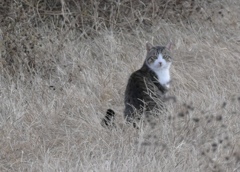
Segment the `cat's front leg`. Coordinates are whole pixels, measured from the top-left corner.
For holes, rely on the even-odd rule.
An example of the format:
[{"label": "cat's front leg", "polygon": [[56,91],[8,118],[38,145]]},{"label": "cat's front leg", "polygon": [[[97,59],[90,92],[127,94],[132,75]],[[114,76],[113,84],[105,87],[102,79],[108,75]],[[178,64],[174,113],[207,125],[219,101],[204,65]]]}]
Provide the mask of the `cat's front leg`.
[{"label": "cat's front leg", "polygon": [[161,93],[165,94],[168,90],[169,89],[169,85],[165,85],[167,84],[163,85],[156,81],[155,83],[154,81],[155,87],[156,85],[159,90],[160,92],[161,90]]}]

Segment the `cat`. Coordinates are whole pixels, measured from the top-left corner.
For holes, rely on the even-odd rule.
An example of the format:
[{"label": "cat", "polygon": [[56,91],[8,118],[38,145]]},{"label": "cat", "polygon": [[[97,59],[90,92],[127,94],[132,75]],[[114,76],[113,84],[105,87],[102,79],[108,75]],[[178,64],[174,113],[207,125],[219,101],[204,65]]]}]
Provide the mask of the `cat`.
[{"label": "cat", "polygon": [[[147,112],[153,110],[154,108],[159,109],[163,108],[163,103],[157,103],[155,99],[160,99],[161,102],[163,102],[166,93],[170,87],[170,83],[171,79],[170,74],[170,69],[172,62],[172,57],[170,56],[171,44],[170,42],[165,46],[154,46],[148,42],[146,45],[147,55],[142,67],[138,70],[132,73],[128,80],[128,83],[126,87],[125,94],[124,102],[125,106],[124,115],[125,120],[129,123],[133,123],[134,127],[136,126],[135,120],[139,118],[138,114],[140,114],[140,118],[143,112]],[[111,117],[115,115],[114,110],[108,109],[105,118],[103,119],[104,123],[108,126],[115,125],[113,120],[112,122],[113,117]]]}]

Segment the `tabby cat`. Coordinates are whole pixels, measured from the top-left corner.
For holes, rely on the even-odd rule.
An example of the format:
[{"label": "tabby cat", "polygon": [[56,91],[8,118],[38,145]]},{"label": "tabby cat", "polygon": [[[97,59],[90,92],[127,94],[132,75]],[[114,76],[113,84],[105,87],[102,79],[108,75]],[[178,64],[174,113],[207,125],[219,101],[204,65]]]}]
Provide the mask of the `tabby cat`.
[{"label": "tabby cat", "polygon": [[[165,101],[164,100],[165,94],[168,90],[170,85],[170,68],[172,61],[172,59],[170,55],[171,43],[170,43],[165,46],[154,46],[149,43],[146,44],[147,53],[146,58],[144,62],[142,67],[138,70],[131,74],[130,78],[129,78],[125,93],[125,97],[124,102],[125,105],[124,116],[127,122],[135,124],[135,120],[140,116],[137,115],[150,111],[155,108],[159,109],[163,108],[163,103],[156,103],[157,98],[161,102]],[[103,119],[104,123],[108,126],[113,124],[113,120],[109,121],[108,119],[112,119],[114,115],[114,111],[108,108],[105,118]]]}]

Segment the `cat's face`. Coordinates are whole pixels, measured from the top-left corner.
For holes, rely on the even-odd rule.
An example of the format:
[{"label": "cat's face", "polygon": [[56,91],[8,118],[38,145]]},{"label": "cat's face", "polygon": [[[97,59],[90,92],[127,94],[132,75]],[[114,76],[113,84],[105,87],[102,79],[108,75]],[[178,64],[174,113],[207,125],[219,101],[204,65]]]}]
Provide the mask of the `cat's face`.
[{"label": "cat's face", "polygon": [[169,69],[172,62],[172,59],[170,55],[170,45],[165,46],[167,47],[157,46],[152,46],[151,44],[147,43],[147,52],[146,63],[152,70],[156,71],[164,69]]}]

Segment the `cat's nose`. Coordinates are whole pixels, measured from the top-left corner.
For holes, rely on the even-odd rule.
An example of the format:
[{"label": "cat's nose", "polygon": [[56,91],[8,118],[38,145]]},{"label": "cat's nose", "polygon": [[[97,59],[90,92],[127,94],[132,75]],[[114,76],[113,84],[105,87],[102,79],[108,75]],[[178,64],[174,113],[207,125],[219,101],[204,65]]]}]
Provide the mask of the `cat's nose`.
[{"label": "cat's nose", "polygon": [[162,62],[159,62],[160,68],[162,66]]}]

